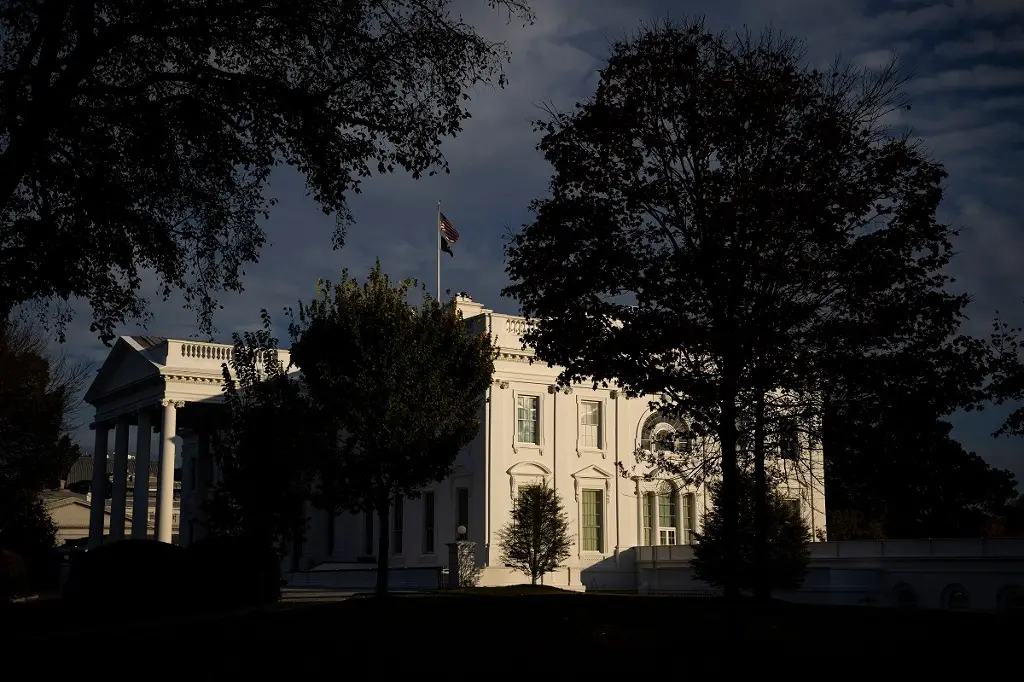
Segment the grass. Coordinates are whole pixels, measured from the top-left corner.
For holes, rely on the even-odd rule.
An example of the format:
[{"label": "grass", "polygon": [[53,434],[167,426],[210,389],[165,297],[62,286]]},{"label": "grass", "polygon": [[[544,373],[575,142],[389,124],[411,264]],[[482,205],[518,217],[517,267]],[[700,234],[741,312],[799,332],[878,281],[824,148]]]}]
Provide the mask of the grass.
[{"label": "grass", "polygon": [[[526,660],[579,667],[580,652],[606,652],[597,665],[633,671],[656,650],[676,661],[677,656],[721,649],[693,645],[699,642],[731,642],[730,650],[768,650],[762,644],[795,648],[800,657],[820,655],[862,657],[888,651],[896,641],[952,642],[976,641],[998,650],[1024,633],[1020,623],[985,614],[893,611],[879,608],[811,606],[777,603],[761,606],[740,604],[737,631],[727,633],[727,611],[722,600],[581,594],[544,587],[521,586],[395,596],[383,601],[367,598],[214,618],[129,625],[106,622],[103,634],[49,631],[42,617],[18,632],[59,651],[76,641],[105,641],[111,655],[123,664],[130,659],[157,661],[159,642],[166,642],[166,660],[179,660],[187,652],[202,664],[187,677],[205,679],[275,671],[293,676],[383,666],[390,672],[418,669],[431,676],[444,669],[436,667],[455,657],[492,660],[496,670],[514,666],[521,672]],[[755,664],[747,655],[716,658],[718,669],[742,669]],[[151,668],[153,675],[162,679],[161,668]],[[83,622],[101,623],[84,616]]]}]

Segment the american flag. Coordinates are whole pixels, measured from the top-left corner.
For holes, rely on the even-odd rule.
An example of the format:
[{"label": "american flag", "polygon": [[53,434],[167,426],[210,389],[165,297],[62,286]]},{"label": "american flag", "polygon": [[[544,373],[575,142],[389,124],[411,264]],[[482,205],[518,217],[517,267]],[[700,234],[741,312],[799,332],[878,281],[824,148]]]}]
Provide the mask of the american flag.
[{"label": "american flag", "polygon": [[440,233],[443,238],[441,242],[441,250],[447,253],[451,256],[455,256],[450,246],[457,242],[459,234],[452,224],[443,213],[440,214],[439,227]]}]

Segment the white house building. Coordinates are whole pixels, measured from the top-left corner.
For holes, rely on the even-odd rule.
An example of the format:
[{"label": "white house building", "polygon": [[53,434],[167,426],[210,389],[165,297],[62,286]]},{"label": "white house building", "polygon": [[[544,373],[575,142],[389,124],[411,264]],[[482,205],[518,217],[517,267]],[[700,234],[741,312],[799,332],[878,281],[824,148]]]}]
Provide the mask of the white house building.
[{"label": "white house building", "polygon": [[[525,319],[496,313],[462,295],[452,302],[462,312],[471,333],[489,332],[499,351],[493,382],[486,395],[478,437],[459,454],[451,477],[424,490],[420,498],[398,501],[391,514],[391,565],[400,569],[440,567],[448,562],[447,543],[455,542],[460,525],[475,544],[482,585],[518,583],[524,578],[502,565],[496,534],[508,521],[518,486],[542,481],[558,490],[570,519],[573,536],[572,556],[559,571],[544,578],[550,584],[598,587],[635,586],[634,547],[690,544],[710,501],[705,485],[683,485],[676,477],[657,473],[649,481],[636,466],[635,452],[666,430],[685,431],[685,426],[651,412],[648,399],[627,399],[621,391],[583,385],[561,390],[554,387],[558,369],[531,360],[534,352],[521,349]],[[96,407],[96,484],[105,481],[108,429],[114,427],[114,496],[110,508],[109,537],[124,537],[126,490],[124,468],[131,431],[134,427],[138,456],[147,458],[152,428],[161,429],[156,538],[171,541],[171,486],[175,455],[182,458],[181,542],[186,544],[202,532],[199,503],[216,477],[201,413],[221,401],[221,364],[231,358],[231,346],[151,337],[120,337],[85,398]],[[302,566],[347,569],[365,566],[376,556],[378,529],[372,515],[342,515],[332,519],[312,508]],[[789,463],[781,492],[799,508],[816,538],[824,538],[826,525],[821,452],[802,444],[801,456]],[[94,508],[93,544],[102,541],[103,509]],[[133,524],[132,536],[145,536],[143,524]],[[181,454],[174,435],[182,435]],[[278,351],[286,365],[289,353]]]}]

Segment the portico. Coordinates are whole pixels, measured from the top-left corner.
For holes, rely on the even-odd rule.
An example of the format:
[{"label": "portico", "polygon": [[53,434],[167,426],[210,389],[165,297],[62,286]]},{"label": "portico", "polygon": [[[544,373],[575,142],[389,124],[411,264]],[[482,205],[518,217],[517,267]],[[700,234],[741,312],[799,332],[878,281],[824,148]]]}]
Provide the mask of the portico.
[{"label": "portico", "polygon": [[[123,336],[118,339],[84,398],[95,408],[92,491],[91,498],[89,548],[95,548],[104,542],[104,500],[107,488],[107,458],[113,459],[111,492],[109,541],[149,537],[148,517],[150,468],[155,465],[158,483],[154,539],[171,543],[176,463],[181,462],[180,542],[187,545],[200,531],[201,503],[217,477],[208,442],[218,407],[222,402],[222,365],[232,358],[233,348],[229,345],[142,336]],[[132,497],[131,528],[127,528],[127,460],[132,443],[136,454],[135,481]],[[159,434],[156,460],[151,460],[154,434]],[[288,363],[288,352],[279,350],[282,362]]]}]

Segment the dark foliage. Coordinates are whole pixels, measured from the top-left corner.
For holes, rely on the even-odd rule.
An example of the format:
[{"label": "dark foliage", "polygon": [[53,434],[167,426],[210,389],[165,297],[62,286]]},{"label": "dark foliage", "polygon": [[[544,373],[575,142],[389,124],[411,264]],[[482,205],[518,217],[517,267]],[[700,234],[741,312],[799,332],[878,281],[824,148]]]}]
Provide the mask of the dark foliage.
[{"label": "dark foliage", "polygon": [[207,528],[211,534],[246,538],[248,542],[260,544],[283,555],[290,543],[303,537],[306,526],[303,504],[309,498],[323,430],[295,375],[280,361],[276,339],[270,334],[270,317],[263,311],[263,329],[235,337],[231,363],[223,365],[226,423],[215,434],[212,451],[220,467],[221,477],[204,506]]},{"label": "dark foliage", "polygon": [[[146,269],[159,275],[161,295],[180,289],[208,332],[218,290],[240,290],[243,265],[255,262],[266,238],[260,221],[275,201],[263,193],[273,167],[287,164],[304,174],[310,192],[326,213],[338,216],[335,244],[340,245],[350,216],[345,199],[367,175],[404,169],[416,177],[432,168],[446,168],[440,149],[441,139],[460,132],[469,90],[479,83],[504,82],[500,64],[508,55],[503,45],[488,42],[451,12],[451,0],[249,0],[92,3],[0,1],[0,197],[5,215],[0,227],[0,319],[19,302],[88,298],[93,310],[93,330],[108,343],[118,323],[145,315],[146,301],[138,294]],[[521,0],[489,0],[527,22],[533,17]]]},{"label": "dark foliage", "polygon": [[29,595],[32,591],[32,581],[27,562],[20,554],[11,550],[0,548],[0,605],[11,600]]},{"label": "dark foliage", "polygon": [[[766,556],[762,562],[755,561],[754,550],[755,528],[755,484],[753,475],[745,471],[740,474],[738,535],[740,550],[739,584],[741,589],[752,590],[761,584],[771,589],[796,589],[802,584],[810,559],[808,544],[811,539],[808,525],[797,510],[787,505],[780,495],[772,491],[767,494],[766,539]],[[704,515],[702,526],[703,532],[697,536],[692,563],[696,577],[714,586],[724,586],[728,574],[723,563],[724,525],[719,505],[721,497],[721,485],[717,482],[711,485],[712,508]]]},{"label": "dark foliage", "polygon": [[281,595],[281,559],[271,547],[246,537],[220,537],[212,536],[196,541],[187,547],[190,575],[193,581],[193,593],[191,598],[198,610],[260,606],[278,601]]},{"label": "dark foliage", "polygon": [[493,374],[494,354],[489,335],[470,335],[458,312],[425,295],[418,308],[406,300],[415,281],[392,284],[377,262],[363,286],[343,272],[340,285],[323,284],[318,299],[301,306],[291,326],[293,363],[301,370],[312,406],[326,421],[329,446],[318,472],[317,501],[323,508],[357,513],[375,511],[380,521],[378,560],[378,593],[385,593],[390,540],[390,508],[396,497],[417,498],[421,489],[447,477],[458,453],[478,435],[485,393]]},{"label": "dark foliage", "polygon": [[64,598],[69,605],[85,613],[92,609],[98,609],[108,613],[126,613],[142,609],[155,616],[188,609],[192,591],[192,583],[185,549],[176,545],[150,540],[132,539],[106,544],[78,556],[72,564],[64,589]]},{"label": "dark foliage", "polygon": [[931,418],[931,429],[926,418],[915,420],[912,406],[904,405],[905,411],[887,418],[865,417],[864,421],[840,423],[827,443],[826,482],[830,540],[844,540],[871,537],[976,537],[982,534],[988,520],[1002,516],[1007,503],[1016,496],[1016,481],[1011,471],[994,469],[976,453],[965,451],[961,444],[950,437],[951,424]]},{"label": "dark foliage", "polygon": [[1024,328],[1012,326],[997,315],[990,339],[992,382],[989,388],[989,396],[999,405],[1009,404],[1014,406],[999,428],[993,435],[997,437],[1005,435],[1024,436],[1024,377]]},{"label": "dark foliage", "polygon": [[878,123],[887,112],[906,103],[896,62],[874,74],[836,65],[822,70],[806,68],[800,43],[765,32],[761,37],[713,35],[698,21],[654,27],[615,44],[594,96],[569,113],[556,113],[537,125],[544,135],[539,147],[555,170],[548,197],[534,202],[535,221],[513,236],[507,252],[511,294],[535,324],[524,338],[544,360],[565,367],[559,381],[615,382],[631,395],[660,394],[668,397],[658,409],[691,419],[697,434],[710,433],[720,444],[726,564],[737,550],[730,542],[738,417],[749,419],[759,396],[780,388],[799,400],[807,427],[820,431],[824,401],[841,423],[856,428],[847,414],[879,394],[898,395],[893,386],[910,387],[924,373],[941,400],[980,401],[984,373],[978,341],[956,335],[969,297],[946,292],[954,231],[936,219],[946,171],[917,144]]},{"label": "dark foliage", "polygon": [[555,569],[571,555],[571,539],[569,533],[569,521],[556,490],[545,485],[531,484],[519,488],[510,522],[498,532],[502,563],[526,574],[534,586],[542,575]]}]

